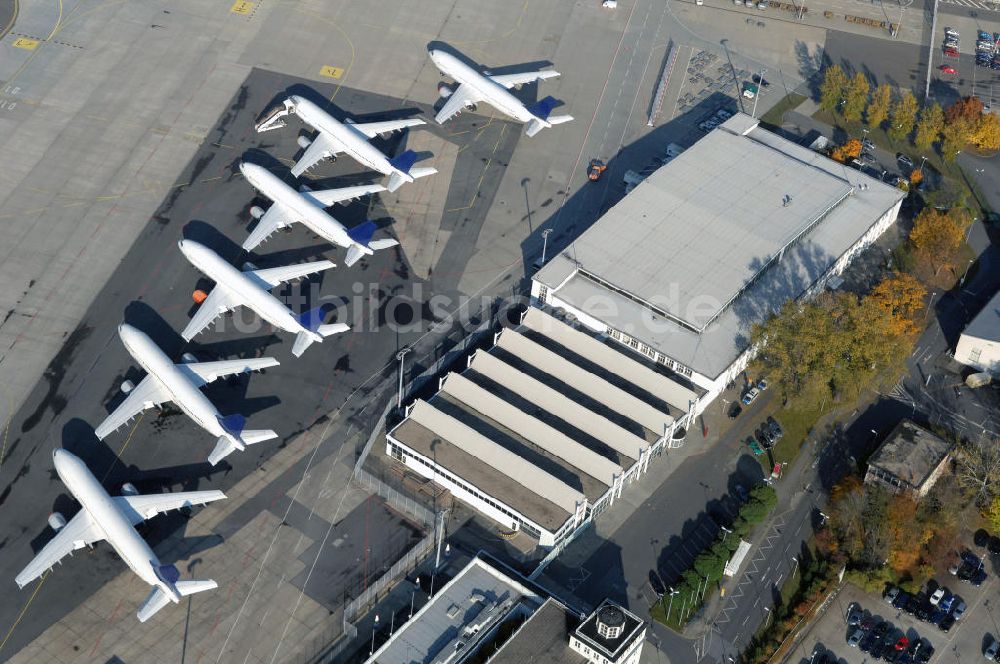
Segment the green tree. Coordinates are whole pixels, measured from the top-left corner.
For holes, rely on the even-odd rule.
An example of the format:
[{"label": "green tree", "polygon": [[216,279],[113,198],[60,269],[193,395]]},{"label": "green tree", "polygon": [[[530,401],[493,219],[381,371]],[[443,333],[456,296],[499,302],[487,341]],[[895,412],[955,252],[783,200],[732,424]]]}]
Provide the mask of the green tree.
[{"label": "green tree", "polygon": [[963,241],[963,234],[971,221],[963,208],[956,208],[943,212],[931,207],[925,207],[914,221],[909,240],[913,246],[918,260],[930,265],[936,276],[943,268],[953,267],[958,250]]},{"label": "green tree", "polygon": [[866,121],[869,126],[874,129],[879,128],[889,115],[891,100],[891,87],[887,84],[882,84],[876,88],[866,111]]},{"label": "green tree", "polygon": [[921,111],[919,120],[916,127],[916,134],[914,140],[914,144],[919,150],[924,151],[931,147],[935,141],[937,141],[944,126],[944,114],[940,104],[933,104],[932,106],[926,107]]},{"label": "green tree", "polygon": [[941,150],[943,158],[947,161],[952,162],[971,139],[975,128],[974,124],[965,118],[959,117],[950,123],[946,123],[941,133]]},{"label": "green tree", "polygon": [[850,122],[855,122],[860,121],[863,112],[868,103],[870,88],[870,84],[868,78],[863,74],[859,72],[852,77],[846,90],[843,108],[843,115],[844,119]]},{"label": "green tree", "polygon": [[848,83],[848,79],[842,68],[838,65],[831,65],[826,70],[824,74],[824,79],[820,89],[820,107],[828,111],[832,112],[836,111],[844,96]]},{"label": "green tree", "polygon": [[913,131],[918,111],[918,105],[916,99],[910,90],[905,90],[893,104],[890,113],[890,127],[887,133],[892,141],[902,141]]}]

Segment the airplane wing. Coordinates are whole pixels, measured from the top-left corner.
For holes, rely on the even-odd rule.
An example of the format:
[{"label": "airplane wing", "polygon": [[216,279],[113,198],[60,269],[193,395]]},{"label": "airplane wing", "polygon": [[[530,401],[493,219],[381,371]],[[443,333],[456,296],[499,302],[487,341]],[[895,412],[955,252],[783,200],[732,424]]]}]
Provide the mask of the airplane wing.
[{"label": "airplane wing", "polygon": [[82,510],[62,528],[57,533],[34,558],[17,576],[15,580],[19,587],[23,587],[46,572],[64,557],[76,550],[93,543],[105,539],[106,535],[100,527],[93,521],[86,509]]},{"label": "airplane wing", "polygon": [[223,492],[216,490],[198,491],[143,495],[130,495],[116,496],[112,498],[118,508],[131,522],[133,526],[158,514],[186,507],[205,504],[227,498]]},{"label": "airplane wing", "polygon": [[436,122],[442,124],[451,118],[463,111],[469,105],[482,101],[482,98],[475,95],[475,91],[468,86],[463,84],[458,87],[448,98],[447,101],[435,117]]},{"label": "airplane wing", "polygon": [[235,293],[218,283],[199,307],[195,314],[180,335],[188,342],[215,321],[214,320],[223,314],[243,304]]},{"label": "airplane wing", "polygon": [[303,277],[317,272],[335,267],[335,264],[330,261],[324,260],[306,263],[279,267],[266,269],[255,270],[251,273],[266,284],[268,288],[272,288],[283,282]]},{"label": "airplane wing", "polygon": [[491,80],[509,89],[515,86],[527,84],[540,80],[557,77],[560,76],[558,72],[551,70],[536,71],[512,74],[490,76]]},{"label": "airplane wing", "polygon": [[171,396],[157,379],[151,375],[147,375],[141,382],[130,390],[126,398],[95,430],[97,437],[102,439],[128,422],[144,410],[172,400]]},{"label": "airplane wing", "polygon": [[259,370],[270,367],[276,366],[280,363],[275,359],[270,357],[258,358],[227,360],[207,362],[185,363],[176,365],[189,376],[195,384],[199,387],[212,382],[219,378],[235,374]]},{"label": "airplane wing", "polygon": [[345,151],[344,147],[335,139],[324,132],[320,131],[316,137],[308,146],[302,156],[291,169],[293,176],[298,177],[321,160],[335,156],[340,153]]},{"label": "airplane wing", "polygon": [[242,246],[243,249],[248,251],[254,249],[276,231],[289,225],[297,221],[293,217],[290,210],[279,203],[273,203],[267,211],[259,220],[258,224]]},{"label": "airplane wing", "polygon": [[389,121],[366,123],[362,124],[352,123],[352,126],[364,133],[370,138],[374,138],[380,134],[389,133],[403,129],[407,127],[425,124],[423,120],[415,118],[410,119],[394,120]]},{"label": "airplane wing", "polygon": [[305,198],[322,207],[329,207],[337,203],[341,203],[353,200],[369,194],[377,193],[386,190],[386,186],[379,184],[370,184],[368,185],[363,185],[340,188],[314,191],[303,189],[299,191]]}]

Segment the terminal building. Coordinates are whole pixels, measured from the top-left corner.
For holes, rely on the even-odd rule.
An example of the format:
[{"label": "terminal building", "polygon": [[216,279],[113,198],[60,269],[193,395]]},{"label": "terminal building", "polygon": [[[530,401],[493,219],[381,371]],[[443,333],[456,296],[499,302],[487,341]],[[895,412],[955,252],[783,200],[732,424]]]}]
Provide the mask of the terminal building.
[{"label": "terminal building", "polygon": [[532,584],[507,573],[477,556],[424,606],[397,630],[366,660],[366,664],[395,664],[417,662],[428,664],[462,664],[475,661],[490,664],[525,664],[530,661],[549,664],[638,664],[645,639],[645,621],[608,599],[589,615],[576,612]]},{"label": "terminal building", "polygon": [[439,377],[439,389],[433,396],[407,405],[405,419],[387,432],[387,456],[436,483],[510,532],[524,532],[544,547],[556,547],[620,497],[626,485],[648,470],[651,458],[666,448],[680,445],[702,392],[671,378],[654,364],[633,356],[612,342],[599,339],[589,330],[573,326],[533,306],[524,313],[520,325],[503,329],[494,335],[492,348],[475,350],[467,359],[465,368]]},{"label": "terminal building", "polygon": [[533,275],[532,296],[539,305],[564,310],[592,330],[690,380],[707,393],[695,404],[698,414],[745,369],[754,352],[750,342],[751,330],[790,299],[810,297],[824,288],[895,221],[905,193],[760,127],[752,117],[738,113],[651,175],[564,250]]}]

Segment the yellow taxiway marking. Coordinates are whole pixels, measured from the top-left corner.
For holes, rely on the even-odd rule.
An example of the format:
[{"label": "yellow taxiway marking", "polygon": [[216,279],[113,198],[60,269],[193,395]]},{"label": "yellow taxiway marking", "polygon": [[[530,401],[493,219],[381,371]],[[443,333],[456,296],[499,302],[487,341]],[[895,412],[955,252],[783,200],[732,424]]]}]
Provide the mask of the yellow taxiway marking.
[{"label": "yellow taxiway marking", "polygon": [[344,69],[342,68],[326,65],[321,67],[320,71],[320,75],[326,77],[337,79],[340,79],[344,73]]},{"label": "yellow taxiway marking", "polygon": [[255,4],[246,0],[236,0],[229,11],[232,13],[243,15],[248,15],[253,11]]},{"label": "yellow taxiway marking", "polygon": [[13,43],[13,47],[19,48],[30,51],[36,49],[40,43],[39,40],[28,38],[22,37],[17,39]]},{"label": "yellow taxiway marking", "polygon": [[4,647],[19,624],[44,583],[48,575],[50,570],[47,570],[42,576],[35,589],[13,624],[10,628],[2,641],[0,641],[0,651],[2,651]]}]

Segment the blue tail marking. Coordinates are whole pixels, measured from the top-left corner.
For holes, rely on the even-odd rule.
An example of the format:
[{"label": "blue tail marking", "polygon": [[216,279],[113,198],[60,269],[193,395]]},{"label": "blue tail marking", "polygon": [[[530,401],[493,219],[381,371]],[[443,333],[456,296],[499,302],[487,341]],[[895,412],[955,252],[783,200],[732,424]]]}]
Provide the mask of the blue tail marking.
[{"label": "blue tail marking", "polygon": [[298,322],[305,328],[311,331],[316,332],[323,323],[326,311],[326,304],[306,311],[301,314],[297,315]]},{"label": "blue tail marking", "polygon": [[170,564],[166,565],[161,565],[156,567],[156,573],[159,578],[171,585],[175,584],[180,578],[180,573],[175,565]]},{"label": "blue tail marking", "polygon": [[528,107],[528,111],[533,115],[545,121],[559,102],[551,96],[546,96],[545,98]]},{"label": "blue tail marking", "polygon": [[388,161],[396,169],[405,173],[408,173],[417,160],[417,153],[412,150],[407,150]]},{"label": "blue tail marking", "polygon": [[219,423],[226,432],[235,437],[239,437],[245,426],[246,418],[240,414],[233,414],[223,417],[221,415],[218,419]]},{"label": "blue tail marking", "polygon": [[348,235],[354,242],[363,246],[368,246],[377,228],[376,224],[372,220],[368,220],[363,223],[347,231]]}]

